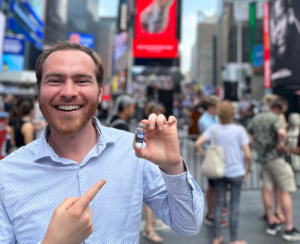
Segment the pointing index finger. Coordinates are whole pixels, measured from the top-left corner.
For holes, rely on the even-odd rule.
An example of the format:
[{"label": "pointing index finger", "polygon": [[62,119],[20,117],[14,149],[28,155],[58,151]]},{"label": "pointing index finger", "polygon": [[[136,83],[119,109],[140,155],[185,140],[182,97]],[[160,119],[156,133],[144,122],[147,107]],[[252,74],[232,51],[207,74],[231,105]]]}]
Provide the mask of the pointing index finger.
[{"label": "pointing index finger", "polygon": [[105,185],[106,181],[107,180],[101,180],[91,187],[74,205],[80,208],[83,210],[87,207],[97,194],[104,185]]}]

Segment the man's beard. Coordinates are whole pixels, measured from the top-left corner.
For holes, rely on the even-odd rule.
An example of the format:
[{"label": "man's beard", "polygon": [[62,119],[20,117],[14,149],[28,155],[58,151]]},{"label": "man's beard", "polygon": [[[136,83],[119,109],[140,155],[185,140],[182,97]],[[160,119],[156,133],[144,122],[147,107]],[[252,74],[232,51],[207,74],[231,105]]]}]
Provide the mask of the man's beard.
[{"label": "man's beard", "polygon": [[[88,107],[86,103],[81,109],[81,114],[77,116],[60,117],[53,111],[55,108],[48,104],[43,103],[40,99],[39,101],[40,109],[44,117],[49,124],[51,128],[55,130],[58,134],[67,136],[68,135],[72,135],[82,130],[87,124],[93,116],[94,116],[98,106],[98,101],[96,98]],[[61,103],[65,105],[69,103],[70,104],[74,104],[74,101],[61,101]]]}]

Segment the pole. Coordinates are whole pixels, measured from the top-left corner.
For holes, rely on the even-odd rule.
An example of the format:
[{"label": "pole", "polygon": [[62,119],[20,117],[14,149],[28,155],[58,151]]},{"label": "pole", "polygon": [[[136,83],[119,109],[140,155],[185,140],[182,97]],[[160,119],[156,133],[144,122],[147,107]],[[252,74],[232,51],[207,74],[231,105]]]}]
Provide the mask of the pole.
[{"label": "pole", "polygon": [[133,57],[133,53],[132,49],[133,43],[133,27],[134,26],[130,25],[128,31],[128,50],[127,55],[128,53],[127,62],[127,77],[126,88],[126,92],[129,96],[131,93],[132,79],[132,75]]},{"label": "pole", "polygon": [[242,22],[239,20],[238,19],[237,26],[237,55],[238,71],[237,69],[238,75],[238,97],[241,98],[242,96],[243,83],[242,76]]}]

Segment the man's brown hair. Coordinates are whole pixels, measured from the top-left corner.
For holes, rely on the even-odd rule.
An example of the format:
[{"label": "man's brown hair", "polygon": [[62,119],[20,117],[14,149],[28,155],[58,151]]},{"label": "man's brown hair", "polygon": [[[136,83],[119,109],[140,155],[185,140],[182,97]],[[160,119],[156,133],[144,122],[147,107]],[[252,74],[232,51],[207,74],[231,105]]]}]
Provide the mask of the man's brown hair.
[{"label": "man's brown hair", "polygon": [[217,106],[220,101],[220,98],[218,96],[214,95],[210,95],[210,96],[206,98],[205,105],[206,103],[206,108],[210,107],[211,106]]},{"label": "man's brown hair", "polygon": [[59,43],[53,47],[45,50],[39,57],[36,64],[35,69],[37,84],[38,89],[40,89],[41,82],[42,80],[43,70],[43,66],[47,58],[53,53],[57,51],[66,50],[78,50],[84,52],[90,56],[93,60],[95,64],[96,68],[95,73],[97,81],[99,87],[101,87],[103,80],[104,75],[103,66],[102,62],[100,58],[93,50],[86,46],[80,45],[80,44],[68,41],[64,41]]},{"label": "man's brown hair", "polygon": [[288,104],[287,100],[282,97],[278,96],[277,95],[276,99],[274,99],[271,103],[270,108],[273,109],[277,108],[282,111],[286,108],[288,108]]}]

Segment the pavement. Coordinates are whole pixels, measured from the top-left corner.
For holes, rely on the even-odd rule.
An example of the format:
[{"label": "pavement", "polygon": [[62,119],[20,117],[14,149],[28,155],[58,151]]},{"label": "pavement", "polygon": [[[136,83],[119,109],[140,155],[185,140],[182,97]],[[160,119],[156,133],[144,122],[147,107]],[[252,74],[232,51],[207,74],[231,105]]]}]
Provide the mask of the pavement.
[{"label": "pavement", "polygon": [[[276,236],[270,236],[265,233],[267,226],[267,224],[259,218],[263,215],[263,208],[260,191],[256,190],[254,191],[243,191],[241,195],[240,208],[238,238],[248,241],[248,244],[280,244],[291,243],[300,244],[300,241],[296,242],[288,242],[282,239],[280,233]],[[203,224],[199,233],[195,236],[189,237],[178,235],[167,226],[160,227],[156,229],[157,233],[164,239],[164,244],[211,244],[213,235],[213,228],[206,226]],[[293,193],[294,213],[294,222],[296,228],[300,229],[300,189],[297,192]],[[229,227],[228,227],[221,230],[225,240],[223,244],[229,244],[230,240],[229,231]],[[148,244],[152,243],[140,236],[140,244]],[[141,225],[141,231],[146,223],[143,219]]]}]

